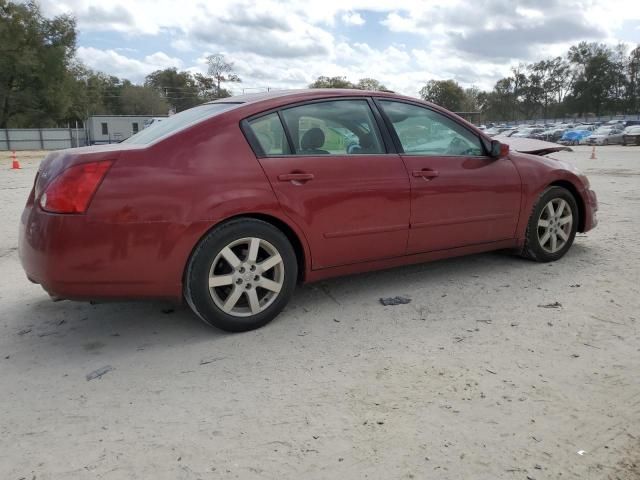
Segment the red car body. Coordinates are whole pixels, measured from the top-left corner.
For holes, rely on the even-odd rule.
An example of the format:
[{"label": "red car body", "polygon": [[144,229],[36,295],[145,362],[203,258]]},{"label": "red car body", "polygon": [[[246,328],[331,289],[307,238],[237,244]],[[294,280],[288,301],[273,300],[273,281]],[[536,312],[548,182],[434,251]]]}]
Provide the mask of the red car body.
[{"label": "red car body", "polygon": [[[325,98],[387,98],[425,105],[462,125],[490,143],[491,139],[462,119],[434,105],[389,93],[345,90],[305,90],[226,99],[240,105],[148,146],[125,143],[51,152],[43,161],[21,219],[20,258],[29,279],[42,285],[52,296],[71,299],[161,298],[182,301],[185,268],[196,245],[207,232],[225,220],[242,215],[266,220],[285,232],[298,256],[301,281],[308,282],[335,276],[491,250],[523,247],[526,225],[537,198],[551,184],[563,185],[575,195],[580,211],[579,232],[595,227],[596,198],[584,177],[566,162],[512,151],[501,158],[470,156],[466,157],[408,156],[396,153],[351,156],[347,163],[339,156],[257,158],[240,126],[247,117],[283,106]],[[50,183],[70,166],[105,160],[113,162],[95,192],[85,214],[61,214],[44,211],[39,201]],[[313,181],[287,180],[291,174],[313,174]],[[439,177],[431,181],[424,177],[434,170]]]}]

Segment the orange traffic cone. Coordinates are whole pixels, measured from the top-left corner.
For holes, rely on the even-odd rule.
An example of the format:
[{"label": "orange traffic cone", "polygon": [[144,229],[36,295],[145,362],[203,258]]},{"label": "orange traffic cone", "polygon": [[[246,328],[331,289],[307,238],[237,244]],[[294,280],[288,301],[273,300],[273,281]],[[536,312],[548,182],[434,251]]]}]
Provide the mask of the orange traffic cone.
[{"label": "orange traffic cone", "polygon": [[590,159],[594,160],[592,159],[597,159],[596,154],[596,148],[597,147],[593,146],[592,151],[590,158]]},{"label": "orange traffic cone", "polygon": [[16,156],[15,150],[13,150],[11,156],[12,161],[12,165],[11,169],[21,169],[20,163],[19,162]]}]

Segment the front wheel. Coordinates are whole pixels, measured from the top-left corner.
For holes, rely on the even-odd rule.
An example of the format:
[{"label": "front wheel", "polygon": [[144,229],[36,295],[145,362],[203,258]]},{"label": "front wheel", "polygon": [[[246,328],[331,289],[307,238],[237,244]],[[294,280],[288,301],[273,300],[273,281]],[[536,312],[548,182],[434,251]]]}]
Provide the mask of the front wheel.
[{"label": "front wheel", "polygon": [[261,327],[277,316],[288,302],[296,285],[298,268],[295,253],[288,239],[279,229],[268,223],[257,219],[242,218],[230,221],[214,229],[205,236],[193,253],[186,272],[184,297],[191,308],[205,323],[230,332],[241,332]]},{"label": "front wheel", "polygon": [[525,242],[521,255],[526,258],[541,262],[548,262],[557,260],[564,256],[573,243],[577,230],[579,213],[575,198],[567,189],[557,186],[553,186],[546,189],[539,198],[530,217],[526,233]]}]

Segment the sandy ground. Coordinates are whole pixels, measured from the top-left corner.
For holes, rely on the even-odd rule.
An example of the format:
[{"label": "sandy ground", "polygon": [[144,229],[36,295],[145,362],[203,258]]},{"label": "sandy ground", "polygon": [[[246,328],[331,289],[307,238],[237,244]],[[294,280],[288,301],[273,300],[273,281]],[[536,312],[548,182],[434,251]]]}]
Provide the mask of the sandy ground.
[{"label": "sandy ground", "polygon": [[[0,160],[0,479],[173,479],[348,479],[639,479],[640,470],[640,147],[599,147],[597,160],[590,160],[588,147],[557,155],[570,160],[588,173],[601,201],[599,228],[578,238],[569,255],[555,264],[537,264],[495,252],[334,280],[299,288],[287,311],[264,329],[239,335],[225,334],[202,325],[185,307],[171,311],[162,303],[88,304],[50,301],[42,290],[25,279],[16,252],[18,220],[41,154],[20,154],[23,170],[10,171],[6,154]],[[409,305],[382,307],[379,296],[411,296]],[[99,379],[86,381],[85,374],[107,365],[114,368]],[[540,306],[560,302],[560,309]]]}]

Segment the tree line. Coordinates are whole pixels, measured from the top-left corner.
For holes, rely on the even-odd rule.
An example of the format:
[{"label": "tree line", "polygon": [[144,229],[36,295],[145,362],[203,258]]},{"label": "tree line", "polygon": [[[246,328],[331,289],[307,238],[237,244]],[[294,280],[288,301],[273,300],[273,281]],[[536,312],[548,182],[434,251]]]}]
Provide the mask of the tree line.
[{"label": "tree line", "polygon": [[[566,55],[511,67],[511,75],[498,80],[491,91],[483,91],[475,87],[464,88],[454,80],[429,80],[419,93],[421,98],[430,101],[453,111],[480,114],[479,119],[510,120],[571,116],[620,114],[629,113],[635,114],[640,112],[640,45],[628,53],[624,45],[620,44],[613,48],[601,43],[582,42],[570,48]],[[315,88],[363,88],[375,90],[385,90],[384,86],[374,79],[363,79],[354,84],[343,77],[320,77],[308,87]]]},{"label": "tree line", "polygon": [[[71,15],[61,15],[51,19],[45,18],[34,0],[23,3],[0,0],[0,128],[43,127],[66,125],[83,120],[92,114],[164,115],[170,110],[181,111],[209,100],[229,96],[225,84],[242,81],[234,72],[233,64],[220,54],[209,56],[207,74],[193,73],[172,68],[158,70],[147,75],[142,85],[89,69],[76,59],[76,22]],[[420,91],[420,97],[457,112],[475,112],[474,120],[513,120],[573,116],[636,113],[640,112],[640,45],[628,53],[623,44],[611,48],[605,44],[582,42],[570,48],[566,55],[512,67],[509,75],[497,81],[492,90],[484,91],[476,87],[464,88],[453,79],[428,81]],[[386,90],[385,85],[373,78],[363,78],[354,83],[341,76],[319,76],[309,88],[353,88],[371,90]]]},{"label": "tree line", "polygon": [[498,80],[491,91],[482,91],[476,88],[462,88],[455,80],[431,81],[420,91],[421,97],[455,111],[468,112],[480,112],[483,119],[504,120],[514,120],[540,118],[556,118],[569,116],[635,114],[640,112],[640,46],[628,52],[623,43],[613,48],[604,44],[582,42],[570,48],[566,55],[512,67],[510,75]]}]

